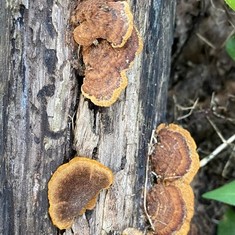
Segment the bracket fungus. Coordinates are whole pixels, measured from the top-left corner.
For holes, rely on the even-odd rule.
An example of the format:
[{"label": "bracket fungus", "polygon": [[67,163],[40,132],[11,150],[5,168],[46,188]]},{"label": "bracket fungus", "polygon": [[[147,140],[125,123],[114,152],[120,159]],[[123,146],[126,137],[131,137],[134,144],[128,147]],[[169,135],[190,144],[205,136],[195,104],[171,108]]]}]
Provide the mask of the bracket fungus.
[{"label": "bracket fungus", "polygon": [[129,5],[127,1],[103,0],[85,0],[79,3],[71,19],[74,24],[77,25],[73,32],[73,35],[75,42],[82,46],[82,54],[85,67],[85,78],[81,89],[84,96],[92,101],[95,105],[107,107],[111,106],[118,98],[127,85],[126,71],[131,65],[136,55],[140,53],[143,47],[143,44],[139,34],[133,23],[133,16]]},{"label": "bracket fungus", "polygon": [[102,189],[108,189],[113,182],[113,175],[111,170],[97,161],[88,158],[80,157],[75,157],[69,162],[60,166],[54,173],[51,178],[48,184],[48,197],[50,206],[49,209],[49,213],[53,223],[56,226],[60,229],[66,229],[71,227],[73,223],[75,217],[84,213],[87,209],[92,210],[95,206],[97,197],[99,193]]},{"label": "bracket fungus", "polygon": [[190,183],[197,172],[199,168],[199,157],[196,151],[196,145],[189,132],[178,125],[172,124],[168,125],[160,124],[156,131],[156,142],[154,145],[154,150],[150,156],[151,166],[154,172],[156,173],[158,181],[148,193],[147,196],[147,212],[151,219],[152,224],[155,230],[153,234],[160,235],[169,235],[173,234],[182,235],[186,235],[190,228],[190,224],[194,211],[194,195]]},{"label": "bracket fungus", "polygon": [[149,192],[147,196],[147,202],[148,212],[151,217],[152,223],[155,229],[155,234],[160,235],[172,235],[170,234],[179,235],[185,235],[188,233],[190,226],[190,222],[194,212],[194,197],[193,192],[190,186],[186,184],[181,185],[179,182],[175,182],[170,184],[155,184]]},{"label": "bracket fungus", "polygon": [[104,106],[106,107],[112,105],[118,98],[123,89],[127,86],[127,80],[126,71],[131,65],[135,57],[141,52],[143,45],[138,32],[135,27],[131,36],[126,43],[122,48],[113,48],[106,40],[102,40],[97,46],[93,45],[89,47],[83,47],[83,59],[86,67],[85,72],[85,78],[83,84],[81,88],[82,92],[85,97],[90,99],[93,103],[99,106]]},{"label": "bracket fungus", "polygon": [[197,172],[199,168],[199,157],[196,150],[196,145],[193,139],[188,131],[179,126],[175,124],[171,124],[167,125],[166,124],[162,124],[158,126],[156,132],[156,136],[157,142],[154,146],[154,150],[150,157],[153,171],[163,178],[174,179],[178,178],[183,179],[185,183],[190,183]]},{"label": "bracket fungus", "polygon": [[81,2],[78,6],[75,12],[73,19],[74,22],[79,24],[74,31],[74,40],[79,44],[83,46],[91,46],[96,39],[105,39],[110,42],[113,47],[122,47],[126,42],[131,35],[133,28],[133,16],[130,9],[129,4],[125,1],[107,1],[103,0],[99,1],[95,0],[87,0]]}]

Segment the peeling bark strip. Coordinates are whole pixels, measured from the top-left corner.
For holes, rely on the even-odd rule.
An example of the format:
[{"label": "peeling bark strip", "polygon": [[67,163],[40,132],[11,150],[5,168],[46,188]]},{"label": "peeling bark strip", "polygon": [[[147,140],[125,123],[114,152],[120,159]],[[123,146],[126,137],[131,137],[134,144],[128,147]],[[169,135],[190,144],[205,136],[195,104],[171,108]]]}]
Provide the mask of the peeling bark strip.
[{"label": "peeling bark strip", "polygon": [[[73,55],[73,49],[69,41],[70,33],[68,29],[70,14],[73,9],[71,1],[55,1],[51,0],[27,1],[9,1],[3,0],[0,4],[0,53],[1,57],[0,70],[1,75],[0,94],[1,100],[0,113],[0,234],[6,235],[11,234],[57,234],[57,230],[52,224],[48,215],[47,184],[52,172],[60,165],[71,157],[72,143],[80,155],[92,156],[115,172],[115,182],[111,189],[108,193],[101,193],[95,210],[86,214],[86,218],[78,217],[72,231],[68,230],[63,234],[120,234],[127,227],[138,227],[143,230],[146,225],[142,207],[142,192],[143,188],[147,147],[151,131],[165,115],[165,108],[167,85],[167,80],[169,73],[170,48],[172,41],[172,26],[175,1],[154,0],[150,1],[131,1],[135,21],[144,40],[144,50],[142,54],[128,73],[129,86],[119,101],[109,108],[98,108],[93,106],[80,95],[77,100],[77,82],[71,67]],[[76,125],[74,143],[71,138],[71,121],[68,115],[72,116],[76,100],[79,102],[75,121]]]}]

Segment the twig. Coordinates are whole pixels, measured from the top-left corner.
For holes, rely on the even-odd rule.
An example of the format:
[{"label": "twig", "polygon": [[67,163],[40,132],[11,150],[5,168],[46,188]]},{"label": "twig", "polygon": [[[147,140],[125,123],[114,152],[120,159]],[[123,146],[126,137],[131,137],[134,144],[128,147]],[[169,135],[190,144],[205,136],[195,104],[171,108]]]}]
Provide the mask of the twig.
[{"label": "twig", "polygon": [[225,110],[228,108],[221,106],[217,106],[217,104],[215,100],[215,93],[213,92],[211,97],[210,106],[211,109],[213,114],[214,115],[219,118],[224,119],[233,123],[235,122],[235,119],[234,118],[230,118],[218,113],[217,110],[218,109],[225,109]]},{"label": "twig", "polygon": [[144,210],[148,220],[152,229],[155,230],[150,216],[148,213],[147,208],[147,186],[148,182],[149,166],[149,161],[150,155],[151,155],[153,150],[153,146],[156,140],[155,135],[155,130],[153,130],[151,136],[150,142],[148,146],[148,153],[146,167],[145,177],[144,194]]},{"label": "twig", "polygon": [[200,161],[200,167],[203,167],[204,166],[209,162],[223,150],[230,144],[234,141],[235,141],[235,134],[233,135],[227,140],[219,146],[208,156],[204,158]]},{"label": "twig", "polygon": [[216,7],[213,0],[210,0],[211,4],[214,9],[222,12],[225,13],[225,10],[221,8]]},{"label": "twig", "polygon": [[210,123],[211,125],[214,129],[219,137],[224,144],[226,141],[224,137],[222,135],[220,131],[214,123],[208,116],[207,119]]},{"label": "twig", "polygon": [[196,108],[197,104],[198,104],[199,98],[197,98],[193,105],[194,106],[187,107],[183,107],[177,104],[177,107],[181,109],[182,110],[190,110],[189,113],[186,114],[177,118],[178,121],[186,118],[190,116],[195,108]]},{"label": "twig", "polygon": [[215,50],[216,48],[211,42],[200,34],[198,33],[195,34],[198,36],[199,40],[200,39],[213,49]]},{"label": "twig", "polygon": [[[229,34],[223,43],[222,42],[221,48],[223,48],[228,40],[230,38],[232,38],[230,37],[234,34],[235,30],[234,28],[233,29]],[[234,27],[234,25],[233,26],[232,22],[229,23]]]},{"label": "twig", "polygon": [[155,136],[155,130],[156,129],[152,130],[150,142],[148,145],[148,156],[150,156],[153,152],[154,148],[154,144],[158,143],[157,142],[157,140]]}]

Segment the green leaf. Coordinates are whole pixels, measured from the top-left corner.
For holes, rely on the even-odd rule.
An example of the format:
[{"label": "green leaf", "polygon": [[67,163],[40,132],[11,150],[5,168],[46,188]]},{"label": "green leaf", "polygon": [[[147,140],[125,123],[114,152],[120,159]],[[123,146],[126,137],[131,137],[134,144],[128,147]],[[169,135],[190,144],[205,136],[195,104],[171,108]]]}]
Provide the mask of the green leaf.
[{"label": "green leaf", "polygon": [[235,181],[233,181],[221,187],[206,193],[202,195],[203,198],[216,200],[222,202],[235,206]]},{"label": "green leaf", "polygon": [[235,62],[235,35],[231,36],[227,41],[225,47],[228,54]]},{"label": "green leaf", "polygon": [[218,230],[217,234],[220,235],[228,235],[235,234],[235,225],[234,220],[235,222],[235,211],[231,208],[229,208],[225,213],[222,220],[219,222],[218,226]]},{"label": "green leaf", "polygon": [[225,0],[225,1],[229,6],[231,8],[234,10],[235,10],[235,0]]}]

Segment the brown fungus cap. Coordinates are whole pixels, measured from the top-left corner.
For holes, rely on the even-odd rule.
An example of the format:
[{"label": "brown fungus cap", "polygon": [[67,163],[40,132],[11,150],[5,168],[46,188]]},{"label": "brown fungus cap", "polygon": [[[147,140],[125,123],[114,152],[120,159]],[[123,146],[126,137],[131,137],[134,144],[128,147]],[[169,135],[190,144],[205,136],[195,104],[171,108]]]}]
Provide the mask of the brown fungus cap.
[{"label": "brown fungus cap", "polygon": [[135,26],[131,36],[126,43],[122,48],[113,48],[106,40],[102,40],[98,45],[93,45],[89,47],[83,47],[83,59],[86,67],[85,72],[85,78],[81,89],[84,96],[89,99],[95,104],[99,106],[103,106],[107,107],[113,104],[118,98],[127,85],[126,71],[131,65],[134,59],[141,51],[143,47],[142,41]]},{"label": "brown fungus cap", "polygon": [[181,179],[186,183],[190,183],[197,172],[199,168],[199,157],[196,150],[196,145],[193,139],[188,131],[179,126],[175,124],[162,124],[157,127],[156,134],[157,142],[154,147],[154,151],[151,156],[151,164],[153,169],[156,174],[163,178]]},{"label": "brown fungus cap", "polygon": [[133,28],[133,17],[128,3],[124,1],[107,1],[103,0],[99,1],[95,0],[89,0],[85,1],[82,1],[78,6],[73,17],[72,21],[79,23],[79,25],[75,28],[74,33],[74,40],[79,44],[84,46],[88,46],[92,44],[95,40],[100,38],[105,39],[111,43],[113,47],[122,47],[126,42],[131,35]]},{"label": "brown fungus cap", "polygon": [[87,158],[79,157],[75,157],[68,163],[61,165],[55,172],[52,176],[48,184],[48,197],[50,206],[49,209],[49,213],[53,223],[56,226],[60,229],[66,229],[71,227],[75,217],[84,213],[86,209],[93,209],[95,205],[97,197],[101,189],[108,189],[113,182],[113,175],[111,170],[100,163],[94,160]]},{"label": "brown fungus cap", "polygon": [[150,191],[147,196],[147,209],[152,221],[155,231],[153,234],[160,235],[172,235],[170,234],[179,235],[186,235],[190,228],[190,222],[192,218],[194,210],[194,197],[193,192],[190,186],[179,181],[169,184],[156,184]]},{"label": "brown fungus cap", "polygon": [[157,174],[157,182],[147,194],[147,210],[155,230],[152,234],[159,235],[187,235],[190,228],[190,224],[194,211],[194,195],[190,183],[197,172],[199,168],[199,157],[196,151],[196,144],[188,131],[177,125],[173,124],[160,124],[156,131],[156,138],[157,142],[154,145],[154,150],[150,157],[152,170]]}]

